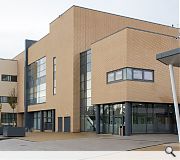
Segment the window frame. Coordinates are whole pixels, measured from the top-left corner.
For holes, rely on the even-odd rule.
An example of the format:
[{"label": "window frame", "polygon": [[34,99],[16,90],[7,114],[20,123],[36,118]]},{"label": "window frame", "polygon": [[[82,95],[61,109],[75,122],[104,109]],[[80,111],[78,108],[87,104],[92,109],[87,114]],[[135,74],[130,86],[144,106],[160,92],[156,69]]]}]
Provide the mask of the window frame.
[{"label": "window frame", "polygon": [[53,95],[56,95],[57,93],[57,78],[56,80],[57,76],[56,74],[57,72],[57,58],[55,57],[53,57]]},{"label": "window frame", "polygon": [[[6,82],[17,82],[17,75],[11,75],[1,74],[1,81]],[[16,80],[15,81],[13,80],[12,79],[13,76]],[[5,76],[4,78],[2,77]]]},{"label": "window frame", "polygon": [[[133,68],[132,71],[132,80],[143,81],[143,73],[143,69],[139,69]],[[141,78],[142,76],[141,80],[140,78],[135,78],[134,75],[134,71],[141,71]]]},{"label": "window frame", "polygon": [[[113,71],[109,72],[108,71],[107,76],[107,83],[113,83],[115,81],[115,72]],[[108,77],[109,74],[113,74],[114,76],[113,75],[114,79],[113,77],[114,80],[110,81],[109,80],[109,75]]]},{"label": "window frame", "polygon": [[[152,82],[153,81],[154,83],[154,70],[150,70],[147,69],[143,70],[143,80],[146,81],[151,81]],[[144,74],[146,72],[151,72],[152,74],[152,80],[145,79]]]},{"label": "window frame", "polygon": [[[133,68],[135,67],[125,67],[115,70],[110,71],[106,73],[106,83],[108,84],[115,83],[123,81],[132,81],[147,82],[152,82],[156,81],[154,80],[155,76],[154,78],[154,72],[156,72],[152,69],[135,68]],[[135,70],[141,70],[142,72],[142,79],[140,79],[134,78],[134,76],[133,71]],[[147,72],[145,71],[153,73],[152,74],[152,80],[148,80],[144,78],[144,72]],[[116,80],[116,72],[120,71],[121,69],[122,71],[122,79],[118,80]],[[114,73],[114,80],[112,81],[108,81],[108,76],[110,73]],[[128,78],[127,75],[128,75],[127,72],[128,69],[131,69],[132,79]]]}]

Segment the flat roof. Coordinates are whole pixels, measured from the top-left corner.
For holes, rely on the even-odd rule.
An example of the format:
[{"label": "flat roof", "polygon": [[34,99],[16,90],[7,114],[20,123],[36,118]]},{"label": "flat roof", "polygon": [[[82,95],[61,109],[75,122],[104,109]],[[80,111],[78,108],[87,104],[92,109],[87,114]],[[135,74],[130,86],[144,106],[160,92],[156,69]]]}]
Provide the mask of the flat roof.
[{"label": "flat roof", "polygon": [[180,48],[175,48],[177,49],[170,50],[165,52],[159,53],[156,55],[156,59],[163,63],[167,65],[171,64],[176,67],[180,67]]}]

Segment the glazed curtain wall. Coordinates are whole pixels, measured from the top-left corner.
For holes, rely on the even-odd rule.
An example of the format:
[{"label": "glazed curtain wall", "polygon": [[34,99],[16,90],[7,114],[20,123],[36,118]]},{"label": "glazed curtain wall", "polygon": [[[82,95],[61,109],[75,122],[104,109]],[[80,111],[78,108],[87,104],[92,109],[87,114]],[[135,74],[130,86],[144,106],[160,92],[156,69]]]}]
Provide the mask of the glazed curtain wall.
[{"label": "glazed curtain wall", "polygon": [[174,106],[169,104],[149,104],[141,103],[143,104],[137,103],[132,103],[132,133],[175,133],[176,131],[176,123],[174,110]]},{"label": "glazed curtain wall", "polygon": [[80,90],[81,94],[80,99],[80,104],[81,124],[81,131],[94,131],[96,130],[95,117],[95,107],[92,106],[91,101],[91,49],[80,54],[80,87],[81,85]]},{"label": "glazed curtain wall", "polygon": [[124,126],[125,126],[125,122],[124,118],[125,114],[125,105],[123,104],[107,104],[105,105],[100,105],[100,133],[107,134],[114,134],[119,135],[120,133],[120,128]]},{"label": "glazed curtain wall", "polygon": [[33,114],[33,129],[36,130],[42,130],[40,131],[49,130],[53,130],[54,128],[54,114],[53,112],[55,111],[51,110],[43,110],[45,111],[41,111],[35,112]]},{"label": "glazed curtain wall", "polygon": [[28,93],[27,97],[28,105],[39,104],[37,103],[42,103],[46,102],[46,57],[44,57],[33,63],[28,66]]}]

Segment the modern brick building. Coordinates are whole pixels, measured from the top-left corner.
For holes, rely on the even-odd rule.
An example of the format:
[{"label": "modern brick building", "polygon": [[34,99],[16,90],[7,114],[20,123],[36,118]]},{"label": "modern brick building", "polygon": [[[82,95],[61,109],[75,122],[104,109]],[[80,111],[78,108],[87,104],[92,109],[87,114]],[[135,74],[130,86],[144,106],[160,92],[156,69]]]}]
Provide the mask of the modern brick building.
[{"label": "modern brick building", "polygon": [[[120,134],[122,127],[126,135],[138,133],[177,133],[176,124],[168,67],[156,60],[156,54],[180,47],[180,41],[177,39],[179,31],[177,28],[122,16],[112,14],[85,8],[76,6],[73,6],[51,23],[50,24],[50,30],[48,34],[38,41],[26,40],[24,51],[16,56],[12,62],[16,62],[17,70],[13,70],[12,75],[17,75],[17,93],[18,97],[17,116],[17,126],[24,126],[30,130],[66,132],[95,131],[98,133],[113,134]],[[178,103],[180,104],[180,71],[176,66],[174,70],[178,92]]]}]

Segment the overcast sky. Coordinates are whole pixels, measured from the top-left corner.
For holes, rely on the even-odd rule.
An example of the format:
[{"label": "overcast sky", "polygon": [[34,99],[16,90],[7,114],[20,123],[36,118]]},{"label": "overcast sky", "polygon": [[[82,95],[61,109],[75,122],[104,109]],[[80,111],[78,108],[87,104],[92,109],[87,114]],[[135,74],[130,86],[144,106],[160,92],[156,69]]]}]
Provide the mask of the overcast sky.
[{"label": "overcast sky", "polygon": [[11,58],[15,56],[24,50],[24,39],[32,39],[37,40],[47,34],[49,30],[49,23],[73,5],[77,5],[99,10],[113,13],[126,16],[150,21],[163,24],[170,25],[174,24],[175,27],[177,27],[179,22],[179,0],[0,0],[0,58]]}]

